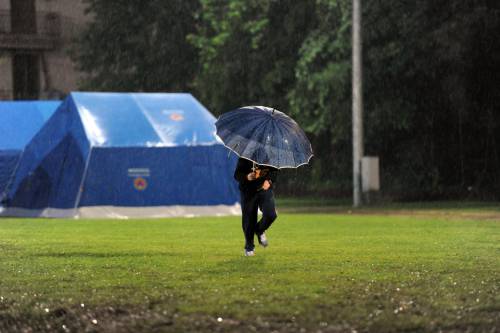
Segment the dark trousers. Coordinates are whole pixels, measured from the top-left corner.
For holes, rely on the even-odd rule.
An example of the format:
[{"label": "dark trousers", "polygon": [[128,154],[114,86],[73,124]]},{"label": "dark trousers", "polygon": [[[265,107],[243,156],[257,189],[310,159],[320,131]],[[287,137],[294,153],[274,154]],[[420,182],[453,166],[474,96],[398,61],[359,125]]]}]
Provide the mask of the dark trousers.
[{"label": "dark trousers", "polygon": [[[261,234],[270,227],[277,217],[275,209],[274,195],[271,189],[265,191],[263,190],[253,193],[249,193],[241,191],[242,225],[245,238],[245,249],[248,251],[254,250],[254,235],[259,235]],[[258,213],[258,207],[262,212],[262,219],[257,223]]]}]

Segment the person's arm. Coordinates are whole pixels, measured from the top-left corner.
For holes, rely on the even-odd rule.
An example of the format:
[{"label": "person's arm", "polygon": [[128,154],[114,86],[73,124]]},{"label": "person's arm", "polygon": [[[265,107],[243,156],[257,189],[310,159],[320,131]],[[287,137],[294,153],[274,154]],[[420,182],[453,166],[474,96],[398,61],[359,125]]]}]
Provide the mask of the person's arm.
[{"label": "person's arm", "polygon": [[262,188],[265,190],[267,190],[272,187],[273,188],[274,188],[274,184],[277,178],[278,169],[272,168],[270,168],[268,174],[266,175],[266,179],[264,183]]},{"label": "person's arm", "polygon": [[240,158],[238,161],[237,166],[235,170],[234,177],[239,183],[244,183],[255,179],[255,175],[253,176],[254,178],[253,179],[249,179],[249,174],[252,173],[250,162],[250,161]]}]

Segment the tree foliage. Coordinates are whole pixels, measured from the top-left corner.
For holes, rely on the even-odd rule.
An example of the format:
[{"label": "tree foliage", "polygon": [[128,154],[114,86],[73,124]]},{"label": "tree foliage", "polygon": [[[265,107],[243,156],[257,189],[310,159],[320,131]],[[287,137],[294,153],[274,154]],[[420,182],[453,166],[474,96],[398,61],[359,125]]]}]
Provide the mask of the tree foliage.
[{"label": "tree foliage", "polygon": [[[367,154],[381,156],[383,187],[401,197],[414,198],[484,196],[497,197],[500,189],[499,167],[500,119],[493,111],[498,109],[499,97],[494,91],[500,65],[499,43],[493,36],[500,26],[499,6],[486,1],[443,1],[414,2],[398,1],[374,1],[365,3],[363,16],[364,44],[365,149]],[[339,186],[351,179],[350,104],[350,1],[326,0],[318,2],[318,25],[303,42],[296,68],[297,82],[289,97],[290,109],[311,134],[330,145],[316,144],[315,150],[320,153],[320,178],[332,180]]]},{"label": "tree foliage", "polygon": [[365,9],[365,58],[367,151],[382,156],[385,184],[390,188],[401,193],[423,197],[464,196],[482,193],[492,196],[498,195],[500,188],[498,168],[499,117],[493,117],[493,110],[498,109],[499,97],[493,97],[494,76],[493,71],[500,66],[499,42],[492,37],[500,27],[498,6],[486,1],[439,1],[407,2],[396,1],[370,2]]},{"label": "tree foliage", "polygon": [[299,50],[299,58],[295,66],[296,82],[287,95],[290,107],[289,111],[311,136],[315,150],[315,154],[321,163],[314,163],[312,175],[314,183],[326,182],[327,186],[332,186],[331,181],[337,187],[345,188],[350,186],[351,154],[350,146],[351,130],[351,101],[350,94],[351,88],[350,35],[351,19],[350,21],[351,7],[350,1],[344,0],[318,0],[316,8],[317,25],[309,31]]},{"label": "tree foliage", "polygon": [[[160,91],[191,90],[213,113],[218,114],[243,105],[256,104],[272,106],[293,116],[303,127],[311,138],[315,155],[311,168],[302,168],[298,178],[313,189],[325,187],[335,190],[350,190],[351,180],[351,0],[219,0],[119,1],[87,0],[93,20],[81,37],[75,54],[80,66],[89,76],[84,87],[101,90]],[[500,28],[500,4],[486,0],[424,0],[420,1],[376,0],[363,2],[363,32],[365,123],[365,150],[367,154],[380,156],[383,190],[400,198],[465,197],[500,197],[500,96],[497,92],[500,72],[500,41],[496,36]]]},{"label": "tree foliage", "polygon": [[222,1],[212,0],[202,0],[199,28],[190,38],[199,51],[201,70],[194,84],[199,96],[217,114],[239,106],[251,104],[269,105],[281,109],[287,109],[286,96],[294,81],[294,67],[298,57],[298,50],[309,26],[315,23],[313,14],[314,2],[306,1],[291,2],[287,1],[259,0],[255,1],[235,0]]},{"label": "tree foliage", "polygon": [[79,68],[87,74],[87,78],[82,84],[83,89],[121,91],[183,91],[189,89],[197,68],[197,51],[187,40],[187,35],[194,31],[196,20],[194,14],[199,8],[198,0],[150,0],[146,1],[124,0],[109,1],[103,0],[85,0],[90,21],[80,36],[73,51],[74,56]]}]

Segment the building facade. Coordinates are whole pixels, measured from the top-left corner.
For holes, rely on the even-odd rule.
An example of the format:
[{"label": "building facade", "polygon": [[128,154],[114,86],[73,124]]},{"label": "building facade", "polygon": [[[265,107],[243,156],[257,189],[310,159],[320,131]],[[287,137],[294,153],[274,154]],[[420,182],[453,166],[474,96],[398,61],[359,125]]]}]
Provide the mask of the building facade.
[{"label": "building facade", "polygon": [[69,49],[72,41],[85,24],[87,19],[84,13],[85,6],[81,0],[0,0],[0,100],[60,99],[70,91],[77,90],[77,86],[81,76],[76,69],[69,55]]}]

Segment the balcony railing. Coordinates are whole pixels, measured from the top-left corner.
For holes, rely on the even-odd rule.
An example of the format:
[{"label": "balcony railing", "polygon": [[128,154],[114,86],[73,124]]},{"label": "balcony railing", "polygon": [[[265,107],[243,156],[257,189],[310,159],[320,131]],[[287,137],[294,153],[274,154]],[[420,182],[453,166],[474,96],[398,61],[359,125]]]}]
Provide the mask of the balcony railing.
[{"label": "balcony railing", "polygon": [[36,12],[36,33],[23,33],[12,31],[11,13],[4,10],[0,12],[0,49],[36,50],[50,50],[56,48],[59,44],[61,40],[62,30],[62,18],[58,13],[50,12]]}]

